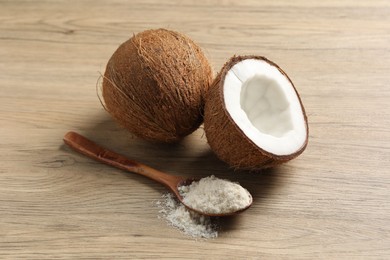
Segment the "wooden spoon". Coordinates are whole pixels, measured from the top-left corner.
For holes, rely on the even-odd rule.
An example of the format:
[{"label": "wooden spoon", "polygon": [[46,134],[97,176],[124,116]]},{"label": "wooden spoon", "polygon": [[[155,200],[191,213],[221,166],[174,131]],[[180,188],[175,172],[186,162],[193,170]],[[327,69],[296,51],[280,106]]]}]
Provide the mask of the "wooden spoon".
[{"label": "wooden spoon", "polygon": [[66,134],[63,139],[65,143],[76,151],[91,158],[120,169],[142,175],[156,181],[166,186],[178,199],[181,203],[189,209],[203,215],[212,216],[225,216],[237,214],[243,211],[251,206],[252,202],[246,207],[237,211],[218,214],[201,212],[198,210],[192,208],[183,202],[183,198],[180,194],[178,187],[185,185],[189,185],[196,179],[186,179],[182,177],[170,175],[152,168],[141,163],[129,159],[124,156],[103,147],[97,144],[77,133],[71,131]]}]

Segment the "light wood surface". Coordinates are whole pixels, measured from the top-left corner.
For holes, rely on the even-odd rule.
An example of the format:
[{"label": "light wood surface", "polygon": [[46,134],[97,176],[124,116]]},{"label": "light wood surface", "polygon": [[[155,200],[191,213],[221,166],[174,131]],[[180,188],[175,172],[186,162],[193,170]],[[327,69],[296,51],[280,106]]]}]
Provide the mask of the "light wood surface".
[{"label": "light wood surface", "polygon": [[[186,1],[1,1],[0,5],[0,258],[9,259],[121,259],[157,258],[234,259],[280,259],[285,258],[308,259],[390,259],[390,75],[390,1],[344,1],[260,1],[256,0]],[[256,54],[268,57],[288,73],[300,93],[309,117],[310,137],[307,150],[295,160],[280,167],[260,173],[234,172],[216,158],[210,150],[202,128],[177,145],[154,145],[139,140],[117,126],[101,106],[95,91],[97,81],[113,51],[134,33],[150,28],[160,27],[177,30],[190,36],[204,48],[216,72],[233,54]],[[254,197],[254,205],[242,215],[222,220],[218,239],[196,241],[182,234],[159,219],[155,203],[165,191],[164,187],[141,176],[126,173],[79,155],[63,145],[62,137],[69,130],[74,130],[105,146],[158,169],[177,175],[203,177],[212,174],[239,182],[250,190]]]}]

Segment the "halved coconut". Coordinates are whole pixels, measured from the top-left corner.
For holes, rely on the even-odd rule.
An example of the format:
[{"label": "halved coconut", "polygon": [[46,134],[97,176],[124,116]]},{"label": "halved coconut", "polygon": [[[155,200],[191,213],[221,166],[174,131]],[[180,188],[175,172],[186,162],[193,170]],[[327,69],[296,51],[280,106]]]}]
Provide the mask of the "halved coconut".
[{"label": "halved coconut", "polygon": [[248,169],[257,169],[270,167],[291,160],[303,152],[307,145],[308,139],[308,127],[306,114],[300,98],[293,84],[285,72],[274,63],[263,57],[257,56],[235,56],[226,63],[210,88],[206,100],[204,122],[204,127],[208,143],[219,158],[235,168]]}]

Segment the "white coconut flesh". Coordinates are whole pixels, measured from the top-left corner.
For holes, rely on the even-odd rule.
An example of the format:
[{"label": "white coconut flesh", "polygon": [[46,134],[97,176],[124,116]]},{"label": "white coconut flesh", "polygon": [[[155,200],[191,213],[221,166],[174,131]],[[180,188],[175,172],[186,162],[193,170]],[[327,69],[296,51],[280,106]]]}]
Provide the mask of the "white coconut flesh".
[{"label": "white coconut flesh", "polygon": [[251,141],[260,148],[270,153],[280,156],[293,154],[302,148],[305,142],[307,133],[305,120],[299,99],[290,81],[274,66],[262,60],[252,59],[246,59],[235,64],[227,73],[224,82],[223,89],[225,106],[227,111],[236,124]]}]

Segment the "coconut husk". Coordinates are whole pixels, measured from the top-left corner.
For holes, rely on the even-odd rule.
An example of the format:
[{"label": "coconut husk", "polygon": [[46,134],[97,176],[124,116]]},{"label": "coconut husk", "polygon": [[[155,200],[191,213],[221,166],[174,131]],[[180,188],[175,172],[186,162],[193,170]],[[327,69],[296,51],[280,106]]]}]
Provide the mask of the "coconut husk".
[{"label": "coconut husk", "polygon": [[103,80],[102,93],[106,110],[124,127],[137,136],[147,140],[161,142],[175,142],[197,129],[203,121],[202,115],[204,107],[204,97],[212,81],[212,71],[208,61],[199,46],[186,36],[177,32],[164,29],[144,31],[134,36],[119,46],[108,62]]},{"label": "coconut husk", "polygon": [[264,57],[258,56],[234,56],[225,64],[212,84],[207,95],[206,100],[204,119],[204,128],[207,140],[211,148],[218,157],[235,169],[243,169],[254,170],[272,167],[291,160],[295,158],[305,150],[308,141],[307,137],[303,146],[293,154],[285,155],[282,156],[270,153],[260,148],[250,140],[236,124],[227,111],[224,100],[223,89],[225,77],[228,71],[237,63],[246,59],[256,59],[263,60],[278,68],[281,73],[286,76],[291,83],[298,97],[304,115],[307,132],[308,130],[307,117],[301,100],[298,93],[290,79],[284,71],[277,65]]}]

